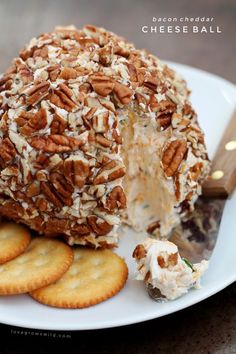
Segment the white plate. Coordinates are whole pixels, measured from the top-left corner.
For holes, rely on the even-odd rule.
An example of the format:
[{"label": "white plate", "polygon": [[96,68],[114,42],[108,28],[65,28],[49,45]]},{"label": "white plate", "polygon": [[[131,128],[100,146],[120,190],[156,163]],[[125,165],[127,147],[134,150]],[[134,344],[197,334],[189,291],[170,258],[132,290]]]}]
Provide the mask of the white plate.
[{"label": "white plate", "polygon": [[[41,305],[25,295],[18,296],[0,297],[0,322],[7,324],[29,328],[63,330],[78,330],[107,328],[135,323],[163,316],[187,307],[196,303],[216,293],[236,280],[236,220],[235,216],[236,210],[236,192],[232,199],[226,203],[217,244],[213,253],[209,268],[202,280],[203,287],[199,290],[192,290],[186,295],[172,302],[160,304],[151,300],[148,296],[140,282],[133,280],[135,267],[131,255],[137,239],[131,231],[122,239],[117,252],[124,257],[129,267],[129,279],[124,289],[116,296],[96,306],[81,310],[68,310],[52,308]],[[199,115],[200,122],[206,134],[206,140],[210,155],[213,156],[215,149],[236,105],[236,89],[234,85],[209,73],[179,64],[170,63],[170,65],[184,76],[193,92],[191,99]]]}]

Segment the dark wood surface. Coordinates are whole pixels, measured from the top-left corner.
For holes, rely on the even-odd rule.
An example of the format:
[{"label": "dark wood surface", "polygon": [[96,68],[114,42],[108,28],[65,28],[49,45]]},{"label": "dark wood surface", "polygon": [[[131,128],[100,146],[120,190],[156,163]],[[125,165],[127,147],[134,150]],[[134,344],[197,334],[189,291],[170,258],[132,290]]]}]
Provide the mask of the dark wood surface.
[{"label": "dark wood surface", "polygon": [[236,187],[236,149],[231,150],[227,150],[225,147],[228,142],[235,141],[236,137],[236,111],[235,111],[228,125],[226,131],[223,135],[219,144],[213,160],[212,162],[211,171],[213,173],[217,171],[222,171],[223,174],[222,178],[218,179],[211,178],[206,181],[203,186],[203,192],[204,196],[212,197],[227,198],[233,193]]},{"label": "dark wood surface", "polygon": [[[160,1],[144,0],[54,0],[0,0],[0,71],[5,70],[12,59],[23,45],[32,37],[42,32],[51,30],[56,25],[74,24],[80,26],[90,23],[102,26],[128,38],[139,47],[144,47],[156,54],[161,58],[179,62],[210,71],[236,83],[236,23],[236,0],[200,0],[196,1],[182,0],[177,1],[167,0]],[[145,323],[114,329],[86,332],[75,332],[71,333],[40,331],[29,331],[2,325],[0,329],[0,353],[79,353],[197,353],[236,353],[236,287],[235,283],[220,293],[201,303],[172,315]],[[222,34],[144,34],[141,30],[141,25],[151,25],[152,16],[159,17],[202,16],[215,18],[214,25],[221,28]]]},{"label": "dark wood surface", "polygon": [[[236,51],[236,27],[235,23],[236,13],[235,0],[182,0],[176,1],[168,0],[55,0],[0,0],[0,71],[4,70],[23,45],[31,38],[45,31],[49,31],[59,24],[63,25],[74,24],[79,27],[87,23],[98,25],[124,36],[135,43],[137,47],[145,47],[162,58],[183,63],[204,69],[222,76],[236,83],[235,55]],[[140,26],[151,25],[153,16],[158,17],[179,17],[184,16],[195,17],[202,16],[215,18],[214,24],[220,26],[222,30],[222,34],[143,34]]]}]

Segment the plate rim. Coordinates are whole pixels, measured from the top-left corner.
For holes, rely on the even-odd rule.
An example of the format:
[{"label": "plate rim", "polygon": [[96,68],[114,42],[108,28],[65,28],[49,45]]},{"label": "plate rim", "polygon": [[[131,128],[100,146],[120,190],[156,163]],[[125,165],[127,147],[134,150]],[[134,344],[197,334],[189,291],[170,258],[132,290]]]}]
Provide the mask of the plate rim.
[{"label": "plate rim", "polygon": [[[58,324],[54,323],[55,324],[45,322],[45,325],[38,324],[38,325],[35,324],[36,320],[31,323],[21,318],[12,319],[8,320],[0,315],[0,323],[6,325],[28,328],[32,329],[47,330],[77,331],[92,330],[109,328],[113,328],[123,326],[144,322],[165,316],[179,311],[194,305],[212,296],[225,288],[231,284],[236,281],[236,270],[233,272],[225,279],[218,284],[217,283],[208,290],[206,284],[203,291],[199,290],[199,296],[191,298],[186,298],[186,301],[173,310],[172,308],[168,309],[163,313],[157,316],[156,312],[153,313],[153,315],[141,313],[140,315],[133,316],[129,319],[125,318],[124,320],[115,320],[115,319],[107,321],[102,324],[98,322],[94,324],[89,324],[81,325],[81,323],[75,324],[75,323],[63,325],[63,321]],[[220,81],[225,85],[227,85],[236,92],[236,85],[228,80],[210,72],[184,64],[167,60],[162,61],[166,63],[170,66],[174,66],[181,69],[182,68],[185,70],[195,71],[195,73],[199,73],[203,75],[206,75],[212,79]],[[225,213],[223,211],[222,219],[223,221]],[[226,208],[228,201],[226,201],[225,208]]]}]

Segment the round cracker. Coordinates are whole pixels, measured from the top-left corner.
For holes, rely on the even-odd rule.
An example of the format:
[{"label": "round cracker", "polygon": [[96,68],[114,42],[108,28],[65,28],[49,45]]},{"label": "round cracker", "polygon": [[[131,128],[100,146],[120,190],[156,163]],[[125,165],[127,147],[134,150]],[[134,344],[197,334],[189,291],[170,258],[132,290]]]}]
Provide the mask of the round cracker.
[{"label": "round cracker", "polygon": [[55,307],[64,308],[85,308],[99,303],[117,294],[125,285],[128,275],[128,269],[124,260],[116,254],[109,250],[97,250],[82,248],[76,248],[74,251],[74,262],[66,273],[55,283],[43,288],[34,291],[30,293],[33,298],[43,304]]},{"label": "round cracker", "polygon": [[15,294],[25,293],[50,284],[54,282],[64,274],[73,262],[73,252],[71,248],[62,242],[57,240],[47,239],[43,237],[36,237],[31,242],[25,252],[16,258],[0,266],[0,295]]},{"label": "round cracker", "polygon": [[29,244],[31,239],[30,232],[26,228],[21,225],[15,223],[9,222],[4,222],[0,224],[0,265],[14,258],[23,253]]}]

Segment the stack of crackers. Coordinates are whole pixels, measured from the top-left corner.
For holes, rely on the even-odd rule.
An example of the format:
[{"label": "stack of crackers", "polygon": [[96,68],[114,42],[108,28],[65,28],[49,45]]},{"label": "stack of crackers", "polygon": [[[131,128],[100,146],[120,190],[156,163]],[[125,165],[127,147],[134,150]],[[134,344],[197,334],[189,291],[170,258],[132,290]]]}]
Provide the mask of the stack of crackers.
[{"label": "stack of crackers", "polygon": [[80,247],[71,247],[59,240],[51,239],[43,237],[32,237],[28,229],[15,223],[5,222],[0,225],[0,295],[11,295],[27,293],[34,299],[44,304],[55,307],[66,308],[83,308],[97,304],[117,294],[125,285],[128,275],[128,269],[124,260],[116,254],[110,250],[97,250]]}]

